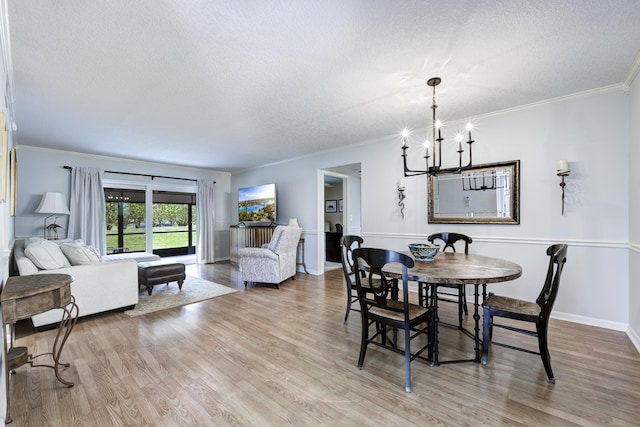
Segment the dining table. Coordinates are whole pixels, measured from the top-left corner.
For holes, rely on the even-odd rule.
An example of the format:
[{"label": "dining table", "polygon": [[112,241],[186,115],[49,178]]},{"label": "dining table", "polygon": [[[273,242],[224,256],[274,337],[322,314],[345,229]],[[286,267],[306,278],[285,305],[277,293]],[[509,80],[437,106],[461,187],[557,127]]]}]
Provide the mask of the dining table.
[{"label": "dining table", "polygon": [[[474,254],[443,252],[439,253],[429,261],[416,260],[410,252],[405,253],[414,259],[414,266],[407,271],[409,281],[418,282],[420,286],[428,286],[430,290],[430,302],[433,312],[433,350],[432,365],[436,366],[442,363],[452,363],[468,361],[480,363],[480,329],[479,325],[480,287],[482,285],[482,304],[485,303],[487,285],[514,280],[521,276],[522,272],[521,266],[513,262],[498,258]],[[471,334],[474,339],[475,358],[470,359],[439,361],[438,353],[438,326],[439,322],[437,289],[438,285],[459,286],[474,285],[474,330]],[[384,272],[392,277],[402,278],[402,265],[398,263],[391,263],[384,267]]]}]

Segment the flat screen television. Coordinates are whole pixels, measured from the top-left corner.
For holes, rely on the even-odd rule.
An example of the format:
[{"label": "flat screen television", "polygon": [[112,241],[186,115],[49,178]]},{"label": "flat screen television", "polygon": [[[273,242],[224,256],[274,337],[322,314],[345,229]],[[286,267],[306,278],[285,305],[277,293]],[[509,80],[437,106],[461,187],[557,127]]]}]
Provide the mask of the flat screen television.
[{"label": "flat screen television", "polygon": [[243,188],[239,188],[238,193],[238,216],[240,222],[276,222],[276,191],[275,184],[261,185]]}]

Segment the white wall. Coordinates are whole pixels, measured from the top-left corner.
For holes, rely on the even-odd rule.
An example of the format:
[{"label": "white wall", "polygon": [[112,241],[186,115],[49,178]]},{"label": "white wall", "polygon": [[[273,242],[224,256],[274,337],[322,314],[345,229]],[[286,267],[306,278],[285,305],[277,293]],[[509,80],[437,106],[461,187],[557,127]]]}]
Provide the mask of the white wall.
[{"label": "white wall", "polygon": [[[400,137],[390,137],[310,157],[252,170],[231,176],[232,195],[240,187],[275,181],[279,187],[279,208],[286,216],[297,216],[305,229],[308,269],[313,272],[322,273],[318,253],[319,221],[317,170],[350,163],[361,163],[362,234],[367,245],[406,251],[407,243],[424,239],[428,234],[445,229],[471,235],[474,239],[473,252],[506,258],[523,265],[523,276],[516,281],[494,286],[493,290],[532,300],[537,296],[546,272],[546,246],[556,242],[569,243],[568,260],[555,310],[555,316],[616,329],[626,329],[629,319],[629,270],[628,255],[629,213],[628,180],[629,122],[628,95],[620,90],[577,97],[485,117],[475,121],[474,164],[521,159],[521,225],[427,225],[427,190],[425,176],[406,178],[405,219],[401,218],[397,200],[397,182],[402,176]],[[561,216],[560,179],[556,175],[557,160],[569,159],[572,173],[567,179],[565,215]],[[444,157],[445,166],[454,166],[454,148],[452,143]]]},{"label": "white wall", "polygon": [[[15,234],[17,238],[42,235],[44,215],[34,213],[45,191],[54,191],[64,193],[69,201],[70,187],[70,172],[62,167],[68,165],[74,167],[93,167],[104,170],[150,174],[192,179],[211,179],[216,181],[215,189],[216,207],[216,260],[229,259],[229,225],[230,199],[229,195],[230,177],[229,173],[192,168],[100,156],[95,156],[57,150],[43,149],[19,145],[18,150],[18,193],[15,223]],[[185,181],[156,178],[153,181],[147,177],[111,174],[104,174],[103,179],[146,185],[185,186]],[[68,217],[60,217],[57,222],[66,229]]]}]

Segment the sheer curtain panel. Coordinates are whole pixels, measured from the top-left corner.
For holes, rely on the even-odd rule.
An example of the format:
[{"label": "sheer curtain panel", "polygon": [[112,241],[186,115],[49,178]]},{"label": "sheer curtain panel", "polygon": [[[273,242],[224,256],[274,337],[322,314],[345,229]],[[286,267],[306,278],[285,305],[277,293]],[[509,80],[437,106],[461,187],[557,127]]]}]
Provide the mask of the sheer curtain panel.
[{"label": "sheer curtain panel", "polygon": [[214,190],[215,186],[214,182],[210,180],[198,180],[198,186],[197,209],[197,244],[196,248],[197,260],[198,264],[210,263],[214,263],[215,259],[215,194]]},{"label": "sheer curtain panel", "polygon": [[70,216],[68,235],[70,239],[82,239],[86,244],[95,247],[103,256],[106,252],[106,231],[105,208],[104,191],[99,170],[94,168],[76,167],[72,169],[71,180]]}]

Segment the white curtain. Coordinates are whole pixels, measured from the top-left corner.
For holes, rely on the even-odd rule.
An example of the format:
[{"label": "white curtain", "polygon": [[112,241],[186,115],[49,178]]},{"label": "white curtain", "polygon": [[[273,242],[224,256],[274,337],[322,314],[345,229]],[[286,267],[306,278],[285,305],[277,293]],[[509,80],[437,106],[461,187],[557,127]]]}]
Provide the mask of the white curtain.
[{"label": "white curtain", "polygon": [[210,263],[214,263],[215,259],[215,185],[213,181],[209,180],[198,180],[197,211],[197,220],[196,224],[197,232],[197,244],[196,248],[197,260],[198,264]]},{"label": "white curtain", "polygon": [[72,239],[82,239],[87,244],[99,250],[101,254],[106,254],[106,231],[105,208],[104,191],[99,170],[92,168],[75,167],[72,172],[71,179],[71,193],[68,237]]}]

